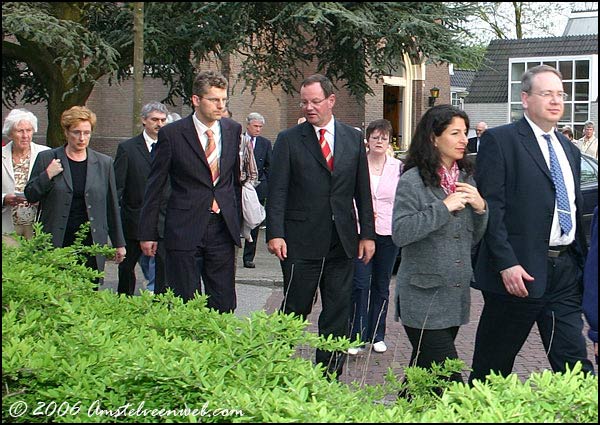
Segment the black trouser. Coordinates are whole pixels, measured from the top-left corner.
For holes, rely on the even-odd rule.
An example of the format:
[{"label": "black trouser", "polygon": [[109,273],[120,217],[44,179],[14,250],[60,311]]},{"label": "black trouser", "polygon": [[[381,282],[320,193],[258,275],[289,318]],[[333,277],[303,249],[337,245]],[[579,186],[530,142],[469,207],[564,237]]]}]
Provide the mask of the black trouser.
[{"label": "black trouser", "polygon": [[[296,313],[304,319],[311,313],[318,287],[321,294],[322,310],[318,320],[318,329],[319,335],[348,336],[348,322],[350,317],[353,270],[353,260],[347,257],[334,227],[329,253],[326,257],[319,259],[296,259],[288,258],[281,262],[284,281],[284,298],[280,309],[285,313]],[[316,362],[324,365],[327,369],[326,374],[331,375],[335,372],[339,378],[342,372],[346,354],[342,352],[323,351],[318,349],[316,353]]]},{"label": "black trouser", "polygon": [[[594,373],[592,363],[588,360],[585,339],[582,333],[583,326],[581,305],[582,299],[582,269],[576,264],[574,256],[569,250],[557,258],[547,258],[548,274],[545,294],[540,299],[522,298],[510,295],[499,294],[483,291],[484,305],[477,330],[472,368],[469,383],[474,379],[483,380],[492,370],[506,377],[512,372],[515,359],[530,333],[534,323],[536,323],[552,369],[556,372],[564,372],[567,365],[572,369],[577,361],[582,361],[583,371]],[[534,281],[532,285],[538,284]]]},{"label": "black trouser", "polygon": [[[235,311],[236,305],[235,278],[235,244],[221,215],[222,214],[211,214],[204,238],[196,250],[183,250],[167,249],[167,287],[172,288],[175,295],[182,297],[186,301],[192,299],[197,293],[201,294],[200,281],[200,267],[206,294],[208,297],[207,306],[222,313]],[[203,263],[199,268],[199,261]]]},{"label": "black trouser", "polygon": [[[253,261],[256,253],[256,249],[260,226],[263,224],[261,223],[256,227],[251,230],[250,234],[252,238],[252,242],[245,240],[244,244],[243,253],[243,261],[244,263]],[[265,206],[266,198],[260,200],[261,205]]]},{"label": "black trouser", "polygon": [[[421,367],[427,369],[431,368],[432,363],[443,364],[446,359],[458,359],[458,356],[455,345],[455,341],[459,328],[458,326],[441,329],[421,329],[404,326],[406,332],[412,347],[412,352],[409,365]],[[455,373],[450,377],[450,381],[463,382],[461,373]]]}]

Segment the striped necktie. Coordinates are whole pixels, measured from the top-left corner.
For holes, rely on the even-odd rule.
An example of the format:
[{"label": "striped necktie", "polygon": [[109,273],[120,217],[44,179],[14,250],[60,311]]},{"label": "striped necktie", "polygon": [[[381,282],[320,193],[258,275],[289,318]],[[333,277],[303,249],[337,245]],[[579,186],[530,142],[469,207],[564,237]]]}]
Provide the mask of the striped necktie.
[{"label": "striped necktie", "polygon": [[[220,173],[219,166],[219,159],[217,153],[216,144],[214,138],[214,134],[212,130],[208,129],[205,133],[208,141],[206,147],[205,152],[206,156],[211,172],[212,177],[213,185],[216,185],[219,178]],[[212,212],[217,213],[219,212],[219,207],[217,202],[215,198],[213,198],[211,209]]]},{"label": "striped necktie", "polygon": [[320,145],[322,153],[326,161],[328,167],[330,171],[333,171],[333,155],[329,145],[326,140],[325,137],[326,129],[321,129],[319,130],[320,134],[319,145]]}]

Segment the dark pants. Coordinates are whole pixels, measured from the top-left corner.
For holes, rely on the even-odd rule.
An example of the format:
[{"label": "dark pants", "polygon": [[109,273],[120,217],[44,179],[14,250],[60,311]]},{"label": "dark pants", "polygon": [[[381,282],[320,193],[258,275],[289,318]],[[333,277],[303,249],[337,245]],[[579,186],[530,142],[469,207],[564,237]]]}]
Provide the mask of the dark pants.
[{"label": "dark pants", "polygon": [[377,235],[375,253],[371,261],[366,265],[358,258],[354,260],[354,268],[351,319],[352,327],[350,333],[351,340],[355,340],[359,333],[363,343],[370,342],[374,343],[384,341],[389,300],[389,289],[393,266],[399,249],[393,242],[391,236]]},{"label": "dark pants", "polygon": [[[352,259],[347,257],[337,234],[334,229],[329,253],[325,258],[317,259],[296,259],[288,258],[281,262],[284,281],[284,298],[280,309],[285,313],[296,313],[304,319],[311,313],[317,289],[321,292],[322,310],[318,320],[318,329],[319,335],[347,336],[351,301],[353,266]],[[316,353],[316,362],[324,365],[327,369],[326,374],[340,376],[342,372],[346,354],[342,352],[323,351],[318,349]]]},{"label": "dark pants", "polygon": [[548,258],[548,279],[544,297],[537,299],[525,298],[483,291],[484,305],[476,334],[475,347],[470,382],[474,379],[483,380],[492,370],[506,377],[512,372],[515,359],[530,333],[534,323],[536,323],[552,369],[556,372],[564,372],[567,365],[572,369],[577,361],[582,361],[583,371],[593,372],[593,366],[587,357],[586,343],[582,331],[583,326],[581,305],[582,299],[582,271],[575,261],[573,254],[568,251],[557,258]]},{"label": "dark pants", "polygon": [[[235,311],[236,305],[235,278],[234,260],[235,254],[235,244],[221,215],[217,214],[211,214],[205,236],[196,250],[173,250],[167,249],[167,286],[173,289],[175,295],[182,297],[186,301],[193,299],[196,293],[201,294],[200,277],[204,283],[205,291],[208,298],[207,306],[222,313]],[[200,276],[200,260],[202,265],[202,271]]]},{"label": "dark pants", "polygon": [[[135,267],[142,254],[139,240],[126,239],[126,257],[118,266],[118,279],[119,279],[117,291],[120,294],[134,295],[136,280]],[[156,290],[156,286],[164,287],[164,257],[158,249],[155,258],[155,293],[162,293]]]},{"label": "dark pants", "polygon": [[[412,347],[412,352],[409,365],[421,367],[427,369],[431,368],[432,363],[443,364],[446,359],[458,359],[458,356],[455,345],[455,341],[459,328],[458,326],[449,328],[432,330],[428,329],[421,329],[404,326],[406,332]],[[463,382],[461,373],[455,373],[450,377],[450,381]]]},{"label": "dark pants", "polygon": [[[253,261],[256,253],[256,249],[259,232],[260,227],[262,223],[256,227],[251,230],[250,234],[252,238],[252,242],[245,240],[244,244],[243,253],[243,261],[244,263]],[[265,206],[266,198],[260,200],[261,205]]]}]

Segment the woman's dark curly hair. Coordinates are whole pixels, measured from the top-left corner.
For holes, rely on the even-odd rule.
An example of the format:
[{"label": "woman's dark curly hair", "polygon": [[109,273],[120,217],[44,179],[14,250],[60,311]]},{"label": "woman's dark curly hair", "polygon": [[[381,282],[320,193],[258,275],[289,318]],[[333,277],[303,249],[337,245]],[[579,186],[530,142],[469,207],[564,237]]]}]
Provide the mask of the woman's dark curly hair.
[{"label": "woman's dark curly hair", "polygon": [[[422,117],[417,126],[412,139],[405,162],[404,168],[404,172],[414,167],[418,167],[420,175],[426,186],[435,187],[440,187],[440,179],[437,170],[441,164],[441,157],[439,151],[434,145],[434,136],[440,137],[450,124],[453,118],[458,117],[464,120],[466,128],[469,129],[469,119],[467,114],[463,111],[451,105],[436,105],[429,109]],[[473,173],[473,164],[464,157],[456,162],[459,169],[465,171],[469,175]]]}]

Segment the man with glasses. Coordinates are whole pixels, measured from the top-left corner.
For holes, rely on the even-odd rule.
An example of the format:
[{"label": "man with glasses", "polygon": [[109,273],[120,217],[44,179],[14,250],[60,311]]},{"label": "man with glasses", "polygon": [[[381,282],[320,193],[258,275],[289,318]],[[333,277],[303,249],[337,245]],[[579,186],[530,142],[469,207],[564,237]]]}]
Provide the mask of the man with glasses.
[{"label": "man with glasses", "polygon": [[[300,106],[307,121],[279,133],[273,149],[267,206],[267,238],[269,251],[280,259],[284,281],[284,298],[281,309],[284,313],[296,313],[305,319],[310,313],[319,288],[321,294],[322,310],[319,320],[319,335],[347,336],[350,315],[353,269],[353,258],[358,257],[368,264],[374,252],[376,236],[366,153],[361,133],[334,118],[332,111],[336,101],[332,81],[317,73],[303,81],[300,90]],[[346,353],[317,350],[316,362],[323,364],[327,377],[340,376]]]},{"label": "man with glasses", "polygon": [[475,287],[483,292],[484,305],[477,330],[470,382],[474,379],[483,380],[493,371],[504,376],[511,374],[516,357],[536,322],[551,367],[556,372],[563,372],[580,361],[585,372],[593,372],[593,366],[587,357],[586,344],[582,332],[582,270],[587,249],[581,214],[582,198],[580,187],[580,153],[576,146],[557,130],[556,126],[563,114],[565,96],[560,72],[546,64],[527,69],[522,78],[521,97],[525,116],[519,121],[485,131],[477,158],[475,175],[478,189],[489,205],[489,223],[481,243],[475,268]]},{"label": "man with glasses", "polygon": [[171,193],[167,206],[164,239],[167,256],[167,286],[186,301],[201,293],[199,263],[202,264],[201,276],[208,299],[208,307],[221,312],[233,312],[236,307],[235,276],[235,245],[240,246],[241,196],[239,147],[242,128],[240,124],[222,115],[227,105],[227,80],[220,74],[210,71],[197,74],[192,87],[192,101],[194,113],[159,130],[156,151],[149,176],[141,215],[139,231],[142,251],[147,255],[155,255],[157,250],[159,209],[165,186],[170,179]]}]

